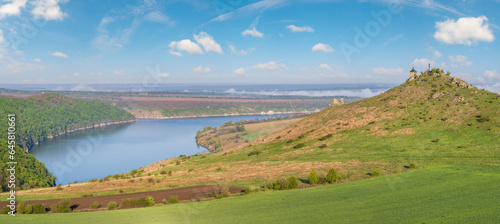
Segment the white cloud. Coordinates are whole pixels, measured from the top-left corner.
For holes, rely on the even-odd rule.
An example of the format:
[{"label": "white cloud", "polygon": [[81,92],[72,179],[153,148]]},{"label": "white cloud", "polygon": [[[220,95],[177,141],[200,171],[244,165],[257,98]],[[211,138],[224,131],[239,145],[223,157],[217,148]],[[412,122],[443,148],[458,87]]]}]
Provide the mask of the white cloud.
[{"label": "white cloud", "polygon": [[279,68],[286,68],[286,65],[284,64],[279,64],[273,61],[271,61],[267,63],[260,63],[252,67],[255,69],[262,69],[271,70],[275,70]]},{"label": "white cloud", "polygon": [[116,70],[112,72],[115,74],[118,75],[125,75],[124,71],[122,70]]},{"label": "white cloud", "polygon": [[485,71],[482,75],[483,77],[488,79],[491,80],[500,80],[500,72],[496,70],[489,70]]},{"label": "white cloud", "polygon": [[232,54],[236,54],[239,55],[244,56],[248,54],[249,53],[243,50],[242,49],[238,51],[235,46],[228,43],[229,44],[227,44],[230,49],[232,53]]},{"label": "white cloud", "polygon": [[61,52],[55,52],[51,53],[49,50],[49,54],[53,56],[64,58],[67,58],[70,57],[65,54]]},{"label": "white cloud", "polygon": [[197,43],[201,45],[206,50],[204,51],[208,52],[212,51],[217,53],[222,54],[222,49],[219,44],[215,41],[214,41],[212,36],[211,36],[205,32],[201,32],[197,35],[194,34],[193,36]]},{"label": "white cloud", "polygon": [[242,76],[246,76],[247,75],[245,69],[243,68],[239,68],[233,71],[235,72],[232,72],[236,75]]},{"label": "white cloud", "polygon": [[36,18],[43,18],[47,20],[62,20],[65,15],[61,10],[59,6],[60,1],[61,2],[65,2],[65,0],[35,0],[30,3],[35,6],[31,13]]},{"label": "white cloud", "polygon": [[42,62],[42,60],[38,58],[34,58],[36,59],[33,59],[33,61],[38,63]]},{"label": "white cloud", "polygon": [[256,27],[260,18],[261,17],[256,17],[252,23],[249,27],[249,28],[242,32],[241,34],[245,37],[249,35],[253,36],[254,37],[264,38],[264,34],[256,30]]},{"label": "white cloud", "polygon": [[329,66],[329,65],[325,63],[326,64],[320,64],[318,68],[323,70],[332,71],[334,70]]},{"label": "white cloud", "polygon": [[167,78],[171,76],[171,74],[167,72],[163,72],[165,73],[159,73],[155,76],[163,78]]},{"label": "white cloud", "polygon": [[12,0],[11,3],[3,4],[5,5],[0,6],[0,19],[2,19],[6,17],[7,16],[19,16],[21,13],[21,8],[24,8],[26,5],[27,0]]},{"label": "white cloud", "polygon": [[435,48],[431,46],[427,49],[433,53],[433,58],[438,58],[442,57],[442,53],[435,49]]},{"label": "white cloud", "polygon": [[168,23],[170,22],[170,18],[161,12],[157,11],[153,11],[145,15],[144,18],[150,21],[160,23]]},{"label": "white cloud", "polygon": [[76,77],[82,76],[82,74],[78,72],[74,72],[76,73],[72,74]]},{"label": "white cloud", "polygon": [[319,43],[317,44],[312,47],[312,51],[314,52],[317,51],[330,52],[334,52],[335,50],[327,44]]},{"label": "white cloud", "polygon": [[290,25],[288,25],[287,28],[292,32],[314,32],[314,29],[313,28],[308,26],[298,27],[292,24]]},{"label": "white cloud", "polygon": [[[449,60],[453,63],[457,63],[462,66],[471,66],[473,63],[470,61],[468,61],[466,56],[460,55],[451,55],[453,56],[449,56]],[[456,64],[452,64],[452,66],[456,67],[457,66]]]},{"label": "white cloud", "polygon": [[412,62],[412,66],[419,67],[425,67],[427,68],[429,64],[435,64],[435,62],[429,59],[425,58],[420,58],[422,59],[416,59]]},{"label": "white cloud", "polygon": [[192,68],[192,71],[198,73],[207,73],[211,71],[212,70],[208,67],[205,67],[200,66]]},{"label": "white cloud", "polygon": [[265,35],[264,34],[258,31],[254,28],[252,30],[248,29],[242,32],[241,34],[245,37],[249,35],[255,37],[257,37],[261,38]]},{"label": "white cloud", "polygon": [[436,33],[434,34],[434,38],[439,41],[448,44],[458,44],[469,45],[476,44],[480,41],[492,42],[494,40],[494,36],[490,28],[489,29],[488,18],[485,16],[478,17],[465,17],[461,18],[456,21],[451,19],[449,19],[443,22],[436,22],[435,26],[437,29]]},{"label": "white cloud", "polygon": [[70,78],[66,75],[61,75],[63,76],[59,76],[58,79],[65,80]]},{"label": "white cloud", "polygon": [[372,69],[372,73],[379,75],[394,76],[396,76],[404,74],[403,69],[399,68],[397,69],[389,68],[377,67]]},{"label": "white cloud", "polygon": [[[183,39],[185,40],[177,41],[172,41],[169,45],[170,49],[170,53],[174,55],[180,56],[183,55],[179,52],[178,51],[186,51],[187,53],[191,55],[198,54],[203,54],[203,52],[200,46],[197,44],[188,39]],[[174,50],[179,50],[177,51]]]}]

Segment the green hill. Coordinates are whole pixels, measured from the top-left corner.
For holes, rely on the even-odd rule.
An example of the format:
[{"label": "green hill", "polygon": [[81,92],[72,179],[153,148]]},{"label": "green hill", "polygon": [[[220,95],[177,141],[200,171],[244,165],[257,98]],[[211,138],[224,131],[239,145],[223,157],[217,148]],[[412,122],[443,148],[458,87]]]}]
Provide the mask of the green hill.
[{"label": "green hill", "polygon": [[18,164],[16,168],[17,186],[21,189],[28,189],[34,187],[41,187],[54,186],[55,182],[55,178],[48,172],[44,165],[31,155],[27,153],[29,147],[44,140],[67,132],[92,126],[96,124],[133,120],[135,119],[131,114],[122,109],[111,106],[103,103],[89,102],[71,98],[61,95],[51,93],[47,94],[36,95],[29,97],[22,97],[0,96],[0,113],[2,117],[0,124],[0,129],[5,131],[0,132],[0,158],[2,162],[0,165],[0,179],[2,191],[7,190],[7,168],[8,154],[7,142],[8,114],[15,114],[15,137],[17,146],[15,157]]}]

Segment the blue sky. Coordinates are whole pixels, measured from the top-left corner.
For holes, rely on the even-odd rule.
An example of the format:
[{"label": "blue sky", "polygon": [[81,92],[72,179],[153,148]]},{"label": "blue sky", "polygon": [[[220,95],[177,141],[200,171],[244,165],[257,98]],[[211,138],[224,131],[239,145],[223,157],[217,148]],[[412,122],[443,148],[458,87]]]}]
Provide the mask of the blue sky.
[{"label": "blue sky", "polygon": [[374,0],[355,1],[329,0],[261,0],[245,1],[233,0],[199,1],[195,0],[171,1],[138,0],[134,1],[12,0],[0,4],[0,78],[2,83],[75,83],[80,84],[103,83],[142,83],[146,82],[179,83],[397,83],[403,83],[413,65],[420,72],[430,63],[470,82],[500,89],[499,43],[498,39],[500,1]]}]

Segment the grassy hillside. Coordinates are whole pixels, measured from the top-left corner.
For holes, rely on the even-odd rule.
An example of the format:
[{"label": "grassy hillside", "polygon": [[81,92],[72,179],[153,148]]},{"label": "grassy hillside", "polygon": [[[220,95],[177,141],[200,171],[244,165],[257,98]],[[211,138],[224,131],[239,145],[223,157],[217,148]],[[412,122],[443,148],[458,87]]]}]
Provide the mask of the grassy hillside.
[{"label": "grassy hillside", "polygon": [[96,195],[115,194],[122,190],[126,193],[133,191],[144,191],[205,184],[225,184],[239,186],[262,186],[279,178],[294,176],[306,180],[311,170],[315,170],[320,176],[324,176],[330,168],[338,169],[341,182],[370,178],[375,171],[384,175],[392,173],[406,171],[412,163],[421,168],[441,164],[477,164],[500,165],[500,118],[496,112],[500,110],[499,95],[470,87],[462,81],[445,75],[424,75],[424,76],[396,87],[380,95],[367,99],[326,109],[290,125],[279,131],[256,140],[216,153],[188,157],[184,156],[160,161],[140,169],[134,177],[130,173],[123,178],[112,178],[108,181],[72,185],[58,192],[53,189],[45,189],[34,192],[25,191],[19,192],[18,196],[33,199],[58,198],[80,196],[91,192]]},{"label": "grassy hillside", "polygon": [[7,190],[7,177],[6,162],[9,161],[7,150],[7,137],[8,119],[7,114],[15,114],[15,140],[17,144],[15,158],[18,163],[16,172],[18,189],[27,189],[35,187],[41,187],[54,186],[55,182],[55,178],[48,172],[44,165],[31,155],[26,152],[31,145],[38,143],[48,138],[71,131],[92,126],[96,124],[131,120],[135,119],[131,114],[122,109],[118,108],[102,103],[89,102],[51,93],[49,94],[34,95],[29,97],[20,97],[0,96],[0,113],[2,117],[0,124],[0,130],[5,130],[0,132],[0,175],[0,184],[2,192]]},{"label": "grassy hillside", "polygon": [[200,223],[491,223],[497,221],[500,217],[498,213],[498,198],[491,196],[499,194],[500,170],[499,166],[477,165],[439,165],[428,168],[347,183],[295,190],[261,193],[247,196],[200,202],[152,207],[148,208],[65,214],[21,215],[14,217],[0,215],[0,222],[17,223],[26,223],[34,221],[38,223]]}]

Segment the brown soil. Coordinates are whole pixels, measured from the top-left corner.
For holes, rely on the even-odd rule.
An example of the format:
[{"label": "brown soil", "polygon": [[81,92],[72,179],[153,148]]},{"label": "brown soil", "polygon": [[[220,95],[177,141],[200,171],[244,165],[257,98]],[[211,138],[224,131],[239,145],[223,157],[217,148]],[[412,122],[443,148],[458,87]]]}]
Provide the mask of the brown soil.
[{"label": "brown soil", "polygon": [[[163,199],[169,200],[171,196],[177,196],[180,201],[190,201],[195,200],[198,198],[208,198],[212,192],[219,194],[225,186],[217,185],[202,185],[198,186],[188,187],[155,191],[132,193],[115,195],[103,196],[89,197],[71,198],[72,206],[73,210],[85,211],[94,210],[90,208],[91,204],[97,201],[102,207],[98,210],[103,210],[107,209],[107,205],[110,201],[114,201],[120,204],[122,199],[138,199],[144,197],[152,196],[155,200],[156,204],[162,203]],[[63,199],[53,199],[49,200],[24,201],[27,205],[40,203],[46,207],[44,208],[49,208],[52,204],[56,204]],[[230,193],[232,194],[241,192],[246,188],[240,187],[228,187]],[[8,202],[0,202],[0,207],[5,207]]]}]

